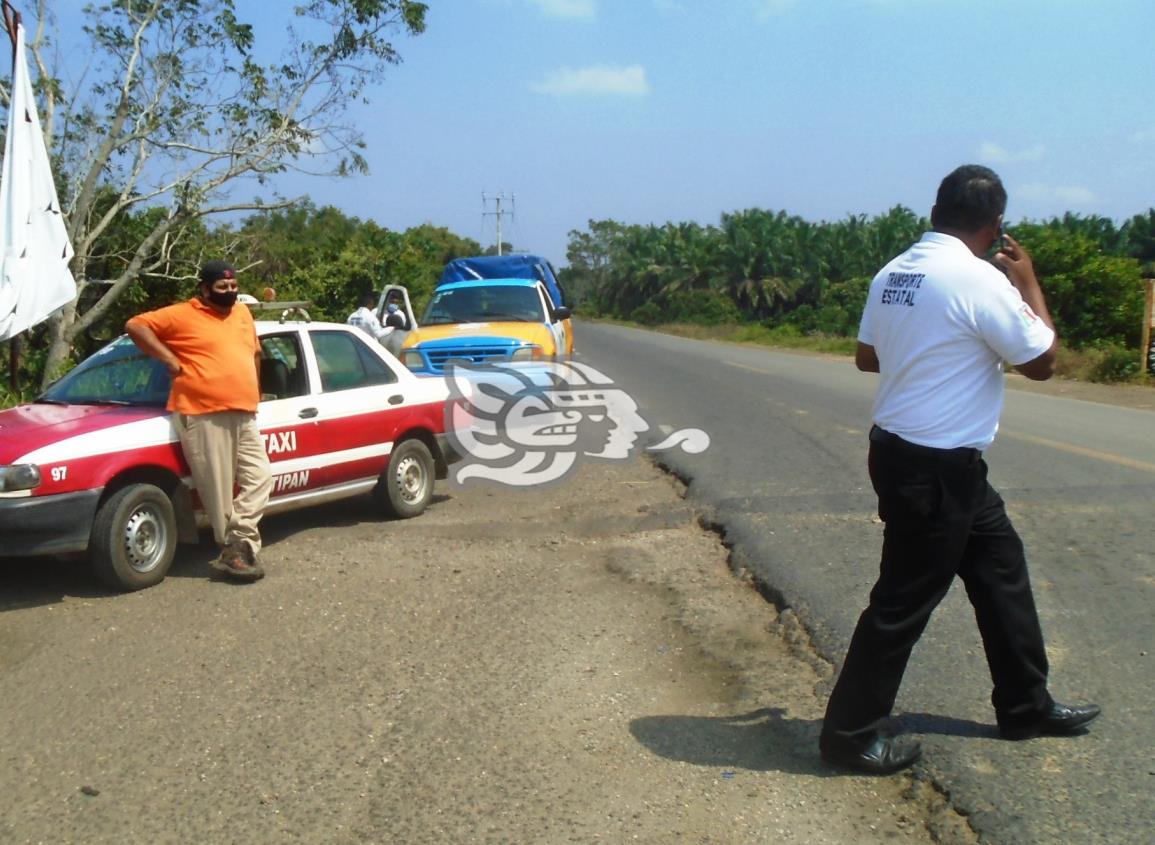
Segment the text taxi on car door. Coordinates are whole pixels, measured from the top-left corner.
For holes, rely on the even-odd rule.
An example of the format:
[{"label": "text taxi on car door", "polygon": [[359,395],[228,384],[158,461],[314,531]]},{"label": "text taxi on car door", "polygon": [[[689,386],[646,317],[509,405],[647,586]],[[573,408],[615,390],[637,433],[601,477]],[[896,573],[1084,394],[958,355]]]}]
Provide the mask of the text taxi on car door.
[{"label": "text taxi on car door", "polygon": [[[447,264],[420,321],[415,320],[411,308],[406,315],[409,330],[400,346],[399,358],[413,373],[442,374],[447,362],[496,363],[512,361],[556,361],[571,358],[574,350],[571,309],[561,301],[564,294],[551,266],[543,259],[528,254],[455,259]],[[381,309],[388,298],[394,297],[408,307],[408,294],[394,286],[383,292]]]},{"label": "text taxi on car door", "polygon": [[[0,411],[0,558],[86,552],[97,574],[110,585],[130,591],[153,585],[165,578],[179,541],[196,542],[198,528],[207,526],[166,407],[170,380],[161,362],[144,356],[127,337],[120,337],[88,358],[31,403]],[[445,435],[446,382],[439,379],[421,379],[408,372],[387,350],[350,325],[310,321],[301,308],[286,308],[278,321],[256,320],[261,349],[261,399],[257,417],[275,478],[266,515],[372,491],[388,514],[404,518],[419,515],[431,499],[435,478],[446,478],[448,464],[457,459]]]}]

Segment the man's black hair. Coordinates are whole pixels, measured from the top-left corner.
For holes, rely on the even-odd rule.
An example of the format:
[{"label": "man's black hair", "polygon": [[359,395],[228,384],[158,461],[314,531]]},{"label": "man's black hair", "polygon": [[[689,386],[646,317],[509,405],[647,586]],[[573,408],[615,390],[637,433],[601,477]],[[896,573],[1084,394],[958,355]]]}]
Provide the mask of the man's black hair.
[{"label": "man's black hair", "polygon": [[966,232],[974,232],[994,222],[1005,211],[1007,199],[1006,191],[997,174],[990,169],[980,165],[965,165],[957,168],[943,179],[939,187],[931,217],[932,226],[937,230],[950,229]]},{"label": "man's black hair", "polygon": [[377,305],[378,299],[378,295],[372,291],[367,291],[360,296],[359,303],[359,307],[373,308]]}]

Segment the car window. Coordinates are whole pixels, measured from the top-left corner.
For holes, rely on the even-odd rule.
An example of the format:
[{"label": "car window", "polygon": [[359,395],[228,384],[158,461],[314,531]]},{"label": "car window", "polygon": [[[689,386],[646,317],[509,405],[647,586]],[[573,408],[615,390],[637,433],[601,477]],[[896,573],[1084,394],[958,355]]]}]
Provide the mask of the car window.
[{"label": "car window", "polygon": [[260,379],[262,400],[279,399],[303,395],[307,393],[307,378],[298,335],[295,331],[281,334],[266,335],[261,338],[261,364]]},{"label": "car window", "polygon": [[165,366],[157,360],[145,356],[127,336],[123,336],[96,352],[54,384],[40,397],[40,401],[59,402],[71,404],[119,404],[158,407],[166,406],[172,380]]},{"label": "car window", "polygon": [[322,391],[329,392],[397,382],[397,376],[380,357],[374,354],[360,337],[350,332],[334,331],[314,331],[311,335],[321,379]]}]

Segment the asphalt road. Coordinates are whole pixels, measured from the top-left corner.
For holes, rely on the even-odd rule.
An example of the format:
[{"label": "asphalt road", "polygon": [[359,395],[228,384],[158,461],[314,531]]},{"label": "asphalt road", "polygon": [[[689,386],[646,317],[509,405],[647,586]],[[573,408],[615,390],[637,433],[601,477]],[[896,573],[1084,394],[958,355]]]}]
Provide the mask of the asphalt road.
[{"label": "asphalt road", "polygon": [[[1150,843],[1155,829],[1155,716],[1152,595],[1155,588],[1155,412],[1034,391],[1009,390],[1000,437],[987,455],[993,485],[1002,492],[1026,545],[1051,664],[1051,691],[1060,702],[1101,704],[1105,714],[1086,736],[1012,743],[998,740],[989,701],[989,679],[973,617],[961,586],[951,590],[915,651],[896,707],[900,725],[922,737],[926,757],[920,768],[949,792],[952,802],[988,841],[999,843]],[[711,508],[736,559],[807,624],[815,648],[832,663],[840,660],[876,572],[881,535],[864,462],[875,376],[860,374],[848,360],[677,338],[613,326],[582,324],[578,330],[580,358],[609,375],[636,400],[645,419],[706,430],[713,443],[703,454],[667,453],[666,464],[689,482],[689,500]]]}]

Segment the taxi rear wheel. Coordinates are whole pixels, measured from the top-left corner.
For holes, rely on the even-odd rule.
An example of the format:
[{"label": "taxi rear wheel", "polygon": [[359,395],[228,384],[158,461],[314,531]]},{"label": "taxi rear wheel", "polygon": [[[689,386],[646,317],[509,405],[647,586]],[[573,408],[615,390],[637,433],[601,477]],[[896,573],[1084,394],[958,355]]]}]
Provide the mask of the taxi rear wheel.
[{"label": "taxi rear wheel", "polygon": [[424,511],[432,497],[435,474],[435,464],[429,449],[425,443],[417,439],[410,439],[398,444],[392,451],[387,469],[382,475],[375,491],[387,512],[397,518],[412,518]]},{"label": "taxi rear wheel", "polygon": [[89,549],[91,562],[99,578],[112,587],[127,591],[134,591],[155,585],[164,579],[175,555],[177,534],[173,504],[166,493],[155,485],[142,483],[129,485],[115,492],[101,505],[94,520]]}]

